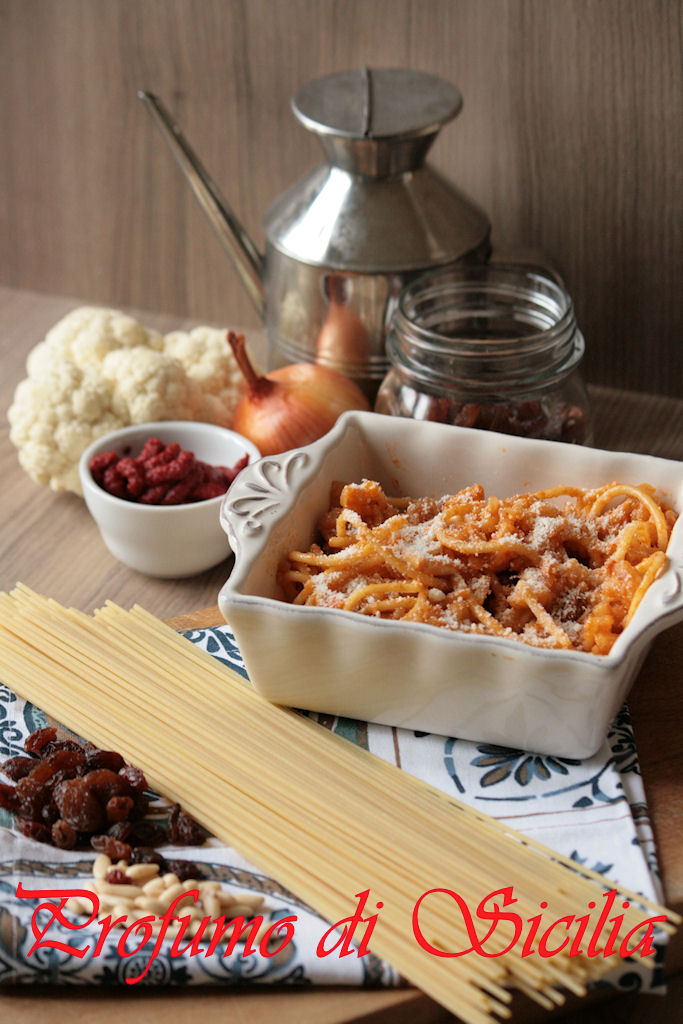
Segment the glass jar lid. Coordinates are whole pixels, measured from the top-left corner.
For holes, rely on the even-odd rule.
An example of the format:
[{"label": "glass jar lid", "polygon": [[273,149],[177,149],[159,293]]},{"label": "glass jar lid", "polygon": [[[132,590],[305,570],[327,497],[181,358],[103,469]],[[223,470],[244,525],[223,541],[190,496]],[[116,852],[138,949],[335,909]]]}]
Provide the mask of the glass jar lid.
[{"label": "glass jar lid", "polygon": [[400,295],[387,345],[390,361],[417,381],[447,388],[456,384],[460,390],[508,392],[540,384],[550,385],[568,375],[576,368],[584,353],[584,340],[578,329],[571,299],[564,287],[549,273],[515,264],[495,264],[480,266],[464,266],[429,272],[408,285]]}]

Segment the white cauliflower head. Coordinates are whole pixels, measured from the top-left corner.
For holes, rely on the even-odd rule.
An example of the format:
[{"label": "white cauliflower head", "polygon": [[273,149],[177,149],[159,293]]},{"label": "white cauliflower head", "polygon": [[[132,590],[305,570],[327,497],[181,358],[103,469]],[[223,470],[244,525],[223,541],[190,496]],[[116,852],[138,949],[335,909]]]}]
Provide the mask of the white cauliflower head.
[{"label": "white cauliflower head", "polygon": [[98,368],[107,354],[116,350],[142,346],[161,351],[164,339],[158,332],[146,330],[135,318],[116,310],[94,307],[80,307],[71,311],[46,333],[45,344],[50,351],[81,366],[91,365]]},{"label": "white cauliflower head", "polygon": [[19,451],[19,462],[34,481],[58,491],[65,490],[81,493],[78,471],[78,462],[83,451],[96,438],[124,426],[126,422],[114,413],[111,406],[111,391],[106,382],[92,369],[84,369],[69,361],[65,361],[37,377],[24,379],[16,388],[13,403],[9,410],[10,439]]},{"label": "white cauliflower head", "polygon": [[199,402],[198,386],[186,374],[181,364],[169,355],[142,347],[111,351],[102,362],[101,371],[103,377],[110,384],[112,396],[112,406],[116,414],[131,423],[139,423],[157,420],[178,419],[197,419],[196,412]]},{"label": "white cauliflower head", "polygon": [[227,332],[223,329],[199,326],[187,332],[177,331],[167,334],[164,339],[164,351],[181,363],[187,376],[198,385],[200,397],[199,419],[225,426],[231,425],[237,405],[245,393],[245,383],[227,340]]}]

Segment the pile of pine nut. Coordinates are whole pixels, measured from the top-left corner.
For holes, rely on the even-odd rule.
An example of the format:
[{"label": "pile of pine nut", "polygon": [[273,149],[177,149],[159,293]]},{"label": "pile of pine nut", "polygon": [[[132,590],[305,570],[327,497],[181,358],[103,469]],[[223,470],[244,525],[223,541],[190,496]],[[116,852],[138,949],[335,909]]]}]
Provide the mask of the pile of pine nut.
[{"label": "pile of pine nut", "polygon": [[[265,919],[251,938],[252,944],[256,947],[271,924],[264,910],[264,898],[252,893],[231,894],[223,889],[220,882],[194,879],[182,881],[172,872],[161,875],[157,864],[145,863],[129,865],[123,859],[113,863],[106,854],[99,854],[93,863],[93,888],[99,899],[99,918],[125,919],[115,923],[117,927],[124,928],[144,916],[155,915],[158,920],[151,925],[153,935],[161,930],[161,919],[176,898],[181,897],[174,912],[176,917],[189,917],[184,934],[191,938],[199,930],[202,920],[208,917],[212,920],[224,916],[226,921],[242,916],[246,922],[260,914]],[[92,904],[79,897],[70,897],[65,908],[77,916],[92,915]],[[129,881],[125,883],[107,882],[107,875],[114,869],[120,870]],[[172,920],[165,930],[170,939],[184,926],[180,921]],[[225,941],[231,936],[229,929]],[[195,903],[195,891],[198,895]]]}]

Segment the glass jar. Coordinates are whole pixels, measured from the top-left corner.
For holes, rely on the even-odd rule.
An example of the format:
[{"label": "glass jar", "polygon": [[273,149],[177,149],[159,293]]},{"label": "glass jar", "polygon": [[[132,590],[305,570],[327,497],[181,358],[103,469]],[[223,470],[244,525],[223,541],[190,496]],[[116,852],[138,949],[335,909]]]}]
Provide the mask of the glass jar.
[{"label": "glass jar", "polygon": [[380,387],[375,406],[377,412],[531,437],[577,443],[591,443],[589,400],[578,370],[584,351],[584,339],[577,326],[572,302],[562,283],[549,272],[521,265],[494,264],[486,266],[465,266],[428,272],[410,284],[401,293],[387,339],[387,353],[391,366]]}]

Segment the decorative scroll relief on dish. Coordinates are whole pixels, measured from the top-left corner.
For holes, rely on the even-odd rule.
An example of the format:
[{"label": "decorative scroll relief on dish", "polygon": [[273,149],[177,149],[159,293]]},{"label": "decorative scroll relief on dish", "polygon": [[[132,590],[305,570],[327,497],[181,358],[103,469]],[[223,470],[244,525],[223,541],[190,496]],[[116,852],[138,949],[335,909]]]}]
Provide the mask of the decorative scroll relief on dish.
[{"label": "decorative scroll relief on dish", "polygon": [[683,565],[670,565],[670,578],[667,582],[666,589],[662,588],[659,596],[661,604],[667,607],[670,605],[679,603],[683,597]]},{"label": "decorative scroll relief on dish", "polygon": [[284,497],[291,489],[297,477],[310,463],[310,456],[303,452],[295,452],[283,458],[273,459],[264,458],[255,464],[248,474],[248,478],[240,481],[240,496],[227,502],[224,514],[236,517],[241,520],[240,526],[245,533],[257,534],[263,530],[265,525],[264,521],[268,514],[279,507]]}]

